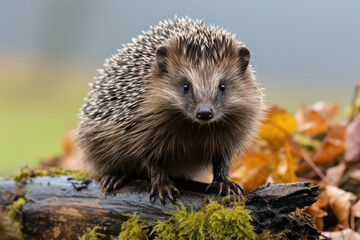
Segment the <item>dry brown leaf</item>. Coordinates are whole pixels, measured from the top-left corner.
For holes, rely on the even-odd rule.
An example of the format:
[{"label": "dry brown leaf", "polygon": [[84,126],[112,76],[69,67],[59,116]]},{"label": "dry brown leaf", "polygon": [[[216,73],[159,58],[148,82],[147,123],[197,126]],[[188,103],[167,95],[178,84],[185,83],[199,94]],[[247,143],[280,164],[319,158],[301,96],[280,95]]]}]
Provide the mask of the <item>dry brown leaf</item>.
[{"label": "dry brown leaf", "polygon": [[356,199],[356,197],[353,193],[349,192],[347,192],[337,187],[328,185],[325,189],[326,193],[326,196],[328,200],[328,203],[330,207],[336,216],[340,224],[346,227],[347,228],[349,228],[349,219],[351,208],[354,203]]},{"label": "dry brown leaf", "polygon": [[348,126],[348,122],[346,121],[341,121],[341,122],[334,124],[330,126],[327,132],[327,137],[337,139],[344,141],[345,141],[346,131],[346,130]]},{"label": "dry brown leaf", "polygon": [[356,232],[351,229],[343,229],[345,230],[334,232],[322,232],[323,235],[327,237],[332,239],[333,240],[360,240],[360,234]]},{"label": "dry brown leaf", "polygon": [[319,206],[317,207],[321,208],[326,208],[328,205],[328,200],[326,195],[326,191],[325,193],[324,188],[321,188],[320,193],[317,197],[317,200],[313,205]]},{"label": "dry brown leaf", "polygon": [[345,150],[345,160],[348,162],[352,162],[359,161],[360,159],[360,113],[349,125],[346,131]]},{"label": "dry brown leaf", "polygon": [[346,168],[346,164],[343,162],[341,162],[341,163],[333,167],[328,168],[326,171],[326,178],[329,184],[336,186],[339,186],[340,182],[341,181],[344,174]]},{"label": "dry brown leaf", "polygon": [[323,218],[327,216],[328,214],[328,213],[317,206],[315,205],[313,205],[309,207],[306,212],[310,215],[311,215],[313,219],[317,229],[321,231],[324,229],[324,223]]}]

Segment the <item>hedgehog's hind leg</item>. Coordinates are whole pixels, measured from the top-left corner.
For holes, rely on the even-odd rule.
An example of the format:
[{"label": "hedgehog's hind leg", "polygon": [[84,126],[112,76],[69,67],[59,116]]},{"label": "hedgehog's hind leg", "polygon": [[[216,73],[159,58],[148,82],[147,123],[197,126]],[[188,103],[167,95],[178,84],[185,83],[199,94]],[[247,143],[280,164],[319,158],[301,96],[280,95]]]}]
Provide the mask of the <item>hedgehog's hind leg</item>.
[{"label": "hedgehog's hind leg", "polygon": [[128,180],[129,179],[127,175],[111,174],[107,174],[102,177],[100,181],[100,185],[102,186],[102,191],[105,193],[109,193],[120,188],[125,185]]}]

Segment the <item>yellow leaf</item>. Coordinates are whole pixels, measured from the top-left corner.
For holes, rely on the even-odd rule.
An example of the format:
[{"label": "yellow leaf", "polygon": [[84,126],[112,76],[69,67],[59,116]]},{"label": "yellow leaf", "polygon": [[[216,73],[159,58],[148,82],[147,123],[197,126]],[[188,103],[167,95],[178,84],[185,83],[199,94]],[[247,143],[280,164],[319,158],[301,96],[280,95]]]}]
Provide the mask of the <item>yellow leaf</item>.
[{"label": "yellow leaf", "polygon": [[260,131],[259,134],[260,137],[268,141],[272,148],[276,149],[280,149],[288,139],[289,134],[293,134],[296,129],[296,123],[294,118],[288,113],[284,110],[276,106],[271,106],[269,109],[268,115],[264,122],[263,121],[263,126]]},{"label": "yellow leaf", "polygon": [[275,169],[273,175],[274,183],[285,183],[296,182],[297,180],[295,172],[295,165],[290,151],[291,151],[290,147],[289,142],[285,141],[285,151],[283,152],[279,152],[278,155],[278,161],[276,164]]}]

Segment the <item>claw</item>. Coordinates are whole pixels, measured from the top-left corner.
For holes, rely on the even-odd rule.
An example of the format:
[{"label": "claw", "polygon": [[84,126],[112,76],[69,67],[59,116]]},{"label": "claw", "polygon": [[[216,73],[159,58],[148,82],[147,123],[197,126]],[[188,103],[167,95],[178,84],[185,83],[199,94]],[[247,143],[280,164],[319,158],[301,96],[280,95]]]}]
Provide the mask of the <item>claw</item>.
[{"label": "claw", "polygon": [[151,190],[149,197],[151,204],[153,202],[155,198],[154,199],[155,196],[155,192],[156,194],[154,186]]},{"label": "claw", "polygon": [[117,179],[117,176],[112,176],[110,180],[106,186],[105,188],[105,192],[108,193],[113,190],[113,185]]},{"label": "claw", "polygon": [[241,193],[244,194],[244,190],[240,185],[229,180],[225,180],[216,180],[207,186],[206,191],[207,193],[210,189],[215,188],[218,190],[218,194],[221,195],[225,194],[228,195],[232,194],[235,195],[241,195]]},{"label": "claw", "polygon": [[149,199],[150,197],[150,201],[152,204],[157,194],[159,198],[161,203],[164,205],[165,205],[165,201],[166,197],[170,200],[170,202],[174,204],[175,203],[175,199],[173,193],[177,194],[175,195],[180,195],[180,193],[179,191],[174,185],[170,184],[153,184],[150,194]]},{"label": "claw", "polygon": [[175,195],[180,196],[181,195],[179,190],[174,186],[171,187],[173,187],[172,190],[177,194]]},{"label": "claw", "polygon": [[105,175],[105,176],[101,178],[100,183],[102,187],[102,191],[106,194],[119,188],[123,186],[124,185],[127,178],[127,176],[112,175],[108,174],[110,175]]},{"label": "claw", "polygon": [[217,194],[222,195],[223,183],[224,182],[220,182],[218,183],[218,187],[219,193]]},{"label": "claw", "polygon": [[159,190],[159,198],[162,204],[164,205],[165,203],[165,196],[163,187],[162,186]]},{"label": "claw", "polygon": [[105,192],[106,188],[105,190],[105,185],[106,187],[111,177],[111,175],[107,175],[103,177],[102,178],[100,182],[100,183],[102,187],[102,191]]},{"label": "claw", "polygon": [[113,189],[115,190],[120,188],[125,184],[126,178],[127,177],[123,176],[117,180],[114,184],[114,185]]},{"label": "claw", "polygon": [[226,195],[230,195],[231,191],[230,190],[230,186],[227,185],[226,188]]},{"label": "claw", "polygon": [[[240,185],[236,183],[234,183],[235,185],[238,189],[238,191],[239,189],[244,196],[245,192],[244,188]],[[240,193],[239,194],[240,196]]]},{"label": "claw", "polygon": [[174,198],[172,194],[171,189],[169,186],[165,186],[164,189],[171,203],[174,204],[175,202]]}]

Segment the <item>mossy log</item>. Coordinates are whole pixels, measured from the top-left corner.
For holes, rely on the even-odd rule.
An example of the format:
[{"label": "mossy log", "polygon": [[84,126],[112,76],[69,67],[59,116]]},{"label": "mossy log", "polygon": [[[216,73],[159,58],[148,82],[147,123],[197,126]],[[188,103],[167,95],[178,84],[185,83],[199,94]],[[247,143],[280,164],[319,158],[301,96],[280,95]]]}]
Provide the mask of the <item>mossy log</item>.
[{"label": "mossy log", "polygon": [[[174,206],[167,202],[164,207],[157,198],[152,204],[149,200],[149,184],[144,181],[136,180],[112,194],[104,196],[97,180],[77,180],[70,176],[60,176],[54,177],[42,176],[28,179],[21,182],[16,182],[12,180],[0,180],[0,215],[9,215],[9,209],[17,214],[11,216],[18,222],[21,233],[27,239],[77,239],[89,228],[100,226],[104,234],[116,236],[120,233],[121,225],[129,218],[122,214],[138,212],[140,217],[150,222],[166,219],[165,211],[175,210]],[[252,211],[253,224],[257,233],[261,233],[265,229],[269,230],[274,233],[278,233],[287,230],[288,239],[297,239],[307,235],[306,239],[319,239],[320,232],[306,221],[302,221],[290,214],[298,208],[303,208],[314,203],[318,194],[318,187],[306,182],[289,184],[267,185],[246,194],[246,208]],[[204,194],[206,184],[174,180],[183,194],[176,200],[187,206],[191,204],[194,210],[200,209],[206,199],[221,200],[219,196]],[[0,217],[0,240],[5,232],[15,232],[5,228],[10,226],[3,223],[5,217]],[[26,203],[15,207],[16,209],[11,209],[15,202],[24,197]]]}]

